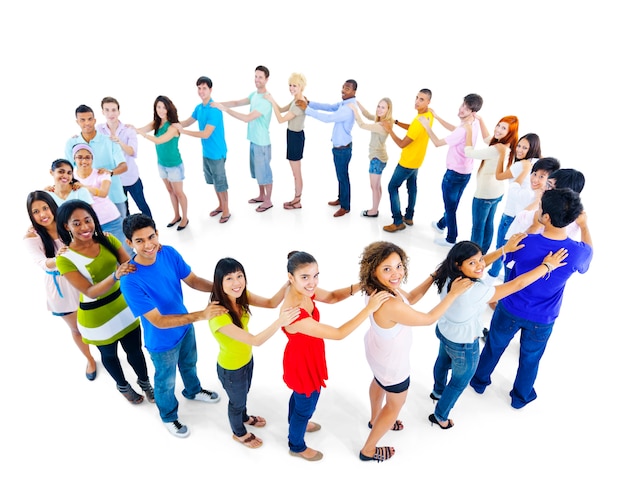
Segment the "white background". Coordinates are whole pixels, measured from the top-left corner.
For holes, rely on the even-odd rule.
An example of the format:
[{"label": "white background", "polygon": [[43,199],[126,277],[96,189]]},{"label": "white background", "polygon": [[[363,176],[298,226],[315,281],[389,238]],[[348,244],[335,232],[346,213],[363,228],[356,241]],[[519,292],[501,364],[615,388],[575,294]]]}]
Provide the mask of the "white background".
[{"label": "white background", "polygon": [[[618,201],[623,181],[623,31],[616,9],[608,2],[553,4],[546,2],[391,2],[375,4],[321,1],[313,2],[224,3],[206,2],[34,2],[2,6],[2,139],[4,158],[4,337],[0,377],[2,381],[2,497],[38,497],[55,492],[71,498],[149,495],[153,497],[225,495],[246,496],[436,495],[476,497],[571,496],[620,497],[622,460],[613,453],[623,449],[621,368],[624,327],[616,298],[623,298],[620,275],[622,253],[615,240],[623,232]],[[359,462],[358,452],[367,435],[369,370],[361,347],[365,324],[343,342],[326,342],[330,377],[314,417],[324,428],[306,442],[326,454],[322,462],[310,463],[288,456],[286,443],[288,390],[282,380],[282,332],[255,351],[256,370],[248,408],[268,419],[268,427],[255,431],[266,443],[255,451],[232,442],[226,414],[227,401],[215,373],[216,345],[205,323],[196,324],[202,385],[224,395],[215,407],[180,399],[179,417],[193,432],[187,440],[174,439],[163,429],[155,407],[146,403],[136,407],[125,402],[100,363],[98,379],[90,384],[83,376],[84,365],[62,321],[46,312],[40,271],[21,255],[21,239],[29,223],[24,206],[27,193],[49,184],[50,161],[62,155],[67,137],[79,132],[73,113],[78,104],[90,104],[101,122],[100,99],[109,94],[121,101],[121,121],[141,126],[151,120],[153,99],[160,94],[172,98],[184,120],[198,102],[194,81],[202,74],[213,78],[215,100],[240,99],[253,92],[253,70],[260,63],[271,69],[268,87],[280,104],[288,103],[287,78],[293,70],[307,75],[306,97],[323,102],[339,101],[341,84],[350,77],[359,81],[357,97],[371,112],[383,95],[392,98],[395,118],[408,123],[414,117],[413,100],[423,86],[433,90],[432,108],[452,122],[464,95],[474,91],[485,98],[481,114],[491,129],[503,115],[518,115],[521,133],[539,133],[544,155],[557,157],[564,167],[581,169],[588,180],[583,195],[594,240],[595,257],[590,272],[572,278],[537,381],[538,400],[519,412],[510,408],[508,395],[515,372],[517,347],[514,341],[494,373],[494,383],[482,397],[468,389],[451,414],[457,426],[447,433],[429,425],[432,367],[438,347],[433,327],[415,328],[411,392],[401,415],[407,429],[385,435],[380,444],[396,446],[396,457],[380,465]],[[445,148],[430,147],[419,175],[415,226],[392,236],[380,228],[391,221],[386,192],[378,220],[358,217],[370,202],[367,168],[368,133],[355,128],[352,164],[352,213],[336,220],[326,202],[337,195],[330,145],[331,125],[307,119],[302,210],[286,212],[281,203],[292,198],[293,184],[285,153],[285,127],[272,120],[274,208],[260,215],[245,201],[257,193],[256,183],[249,178],[244,124],[225,115],[232,220],[222,226],[207,213],[216,206],[214,191],[203,182],[200,141],[185,136],[179,141],[187,173],[185,188],[190,201],[188,230],[178,233],[164,227],[171,217],[170,203],[156,172],[154,146],[140,138],[139,163],[147,197],[165,244],[175,245],[198,274],[211,279],[217,259],[232,255],[245,265],[251,290],[269,296],[285,279],[286,254],[295,248],[311,252],[320,261],[321,286],[330,290],[357,281],[359,251],[369,242],[385,238],[399,243],[412,257],[407,288],[418,284],[446,254],[434,243],[430,222],[442,214],[440,183],[445,167]],[[321,306],[322,322],[338,325],[358,311],[362,299],[356,297],[334,306]],[[460,207],[460,238],[469,238],[472,181]],[[250,328],[257,333],[274,318],[276,311],[254,310]],[[400,153],[389,139],[389,162],[382,179],[385,187]],[[185,292],[190,311],[206,304],[205,294]],[[433,290],[416,308],[427,311],[438,300]]]}]

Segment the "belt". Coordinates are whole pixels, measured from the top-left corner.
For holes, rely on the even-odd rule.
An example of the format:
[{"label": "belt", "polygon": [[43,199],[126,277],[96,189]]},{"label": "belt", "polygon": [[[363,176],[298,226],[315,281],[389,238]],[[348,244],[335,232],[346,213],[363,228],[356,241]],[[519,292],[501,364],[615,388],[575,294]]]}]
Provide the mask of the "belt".
[{"label": "belt", "polygon": [[342,146],[335,146],[332,148],[337,149],[347,149],[352,147],[352,143],[349,143],[349,144]]}]

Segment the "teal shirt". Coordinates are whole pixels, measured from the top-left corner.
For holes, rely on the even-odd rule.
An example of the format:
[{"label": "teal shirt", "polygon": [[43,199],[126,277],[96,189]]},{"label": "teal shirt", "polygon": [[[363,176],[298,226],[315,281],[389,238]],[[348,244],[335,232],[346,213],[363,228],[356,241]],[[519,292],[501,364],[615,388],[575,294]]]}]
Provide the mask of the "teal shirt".
[{"label": "teal shirt", "polygon": [[250,105],[250,111],[259,111],[262,115],[248,123],[248,130],[247,137],[249,141],[258,146],[266,146],[270,145],[270,138],[269,129],[272,112],[272,104],[268,100],[264,98],[264,94],[255,92],[249,95]]},{"label": "teal shirt", "polygon": [[[179,136],[177,136],[164,143],[156,145],[156,152],[159,165],[166,167],[173,167],[180,166],[183,162],[178,148]],[[155,133],[156,138],[165,134],[171,125],[169,122],[165,122]]]}]

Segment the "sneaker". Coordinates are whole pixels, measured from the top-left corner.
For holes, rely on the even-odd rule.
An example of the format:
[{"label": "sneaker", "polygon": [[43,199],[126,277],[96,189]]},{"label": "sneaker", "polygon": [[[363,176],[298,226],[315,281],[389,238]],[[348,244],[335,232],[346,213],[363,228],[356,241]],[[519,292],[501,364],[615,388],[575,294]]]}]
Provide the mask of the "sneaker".
[{"label": "sneaker", "polygon": [[182,424],[178,420],[174,420],[176,421],[163,423],[170,433],[175,436],[181,438],[185,438],[189,436],[190,432],[187,426]]},{"label": "sneaker", "polygon": [[406,225],[411,226],[415,225],[413,221],[414,220],[403,217],[403,221]]},{"label": "sneaker", "polygon": [[124,387],[117,386],[118,390],[131,404],[138,404],[143,403],[144,397],[136,392],[135,393],[134,389],[128,384]]},{"label": "sneaker", "polygon": [[210,391],[209,390],[201,389],[195,396],[192,400],[200,401],[208,403],[215,403],[219,402],[220,398],[219,393]]},{"label": "sneaker", "polygon": [[433,241],[437,244],[441,246],[448,247],[453,247],[455,243],[452,243],[448,241],[444,238],[438,238]]},{"label": "sneaker", "polygon": [[433,221],[431,224],[432,227],[438,232],[442,234],[444,233],[444,229],[439,227],[438,224],[438,222]]},{"label": "sneaker", "polygon": [[403,223],[399,224],[393,224],[392,222],[392,224],[384,226],[383,229],[384,230],[388,232],[395,232],[400,230],[404,230],[407,226]]},{"label": "sneaker", "polygon": [[154,390],[152,386],[148,380],[144,382],[139,379],[137,379],[137,383],[144,393],[147,400],[151,403],[155,403],[154,392]]}]

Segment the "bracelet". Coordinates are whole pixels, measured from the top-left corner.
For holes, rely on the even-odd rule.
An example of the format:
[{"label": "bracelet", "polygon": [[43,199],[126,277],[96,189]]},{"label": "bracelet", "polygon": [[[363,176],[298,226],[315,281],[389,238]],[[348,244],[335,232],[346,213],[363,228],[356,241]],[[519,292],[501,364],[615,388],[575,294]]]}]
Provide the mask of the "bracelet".
[{"label": "bracelet", "polygon": [[546,262],[543,262],[542,265],[546,266],[547,270],[548,268],[548,272],[545,276],[545,279],[548,279],[550,275],[552,270],[554,270],[554,267],[550,264]]},{"label": "bracelet", "polygon": [[353,296],[353,286],[351,283],[350,288],[350,296]]},{"label": "bracelet", "polygon": [[116,271],[112,273],[113,281],[115,282],[119,281],[119,278],[117,278]]},{"label": "bracelet", "polygon": [[398,120],[397,119],[393,122],[397,125],[398,124]]},{"label": "bracelet", "polygon": [[433,280],[433,282],[436,278],[435,274],[433,273],[431,273],[430,276]]}]

